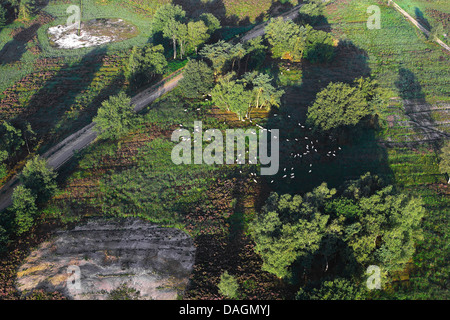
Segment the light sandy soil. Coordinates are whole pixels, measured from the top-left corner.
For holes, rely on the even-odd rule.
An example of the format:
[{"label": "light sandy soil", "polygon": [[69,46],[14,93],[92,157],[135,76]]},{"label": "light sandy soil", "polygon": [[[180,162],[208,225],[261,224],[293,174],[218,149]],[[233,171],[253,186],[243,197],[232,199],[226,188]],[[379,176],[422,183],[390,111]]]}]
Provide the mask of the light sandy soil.
[{"label": "light sandy soil", "polygon": [[81,23],[81,29],[79,35],[78,33],[77,24],[69,25],[57,25],[48,29],[48,36],[53,46],[62,49],[75,49],[102,45],[107,43],[121,41],[131,37],[137,34],[137,28],[120,19],[96,19]]}]

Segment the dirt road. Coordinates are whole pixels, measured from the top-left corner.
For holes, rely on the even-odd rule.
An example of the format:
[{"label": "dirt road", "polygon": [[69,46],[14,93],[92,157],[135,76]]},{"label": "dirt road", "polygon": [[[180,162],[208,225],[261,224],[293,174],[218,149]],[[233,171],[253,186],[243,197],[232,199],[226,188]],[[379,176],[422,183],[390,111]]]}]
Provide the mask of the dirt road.
[{"label": "dirt road", "polygon": [[[97,139],[97,132],[94,131],[95,123],[92,123],[73,134],[58,144],[41,156],[47,160],[49,166],[57,170],[69,160],[73,157],[74,153],[83,149]],[[157,84],[143,91],[131,99],[131,103],[135,106],[136,113],[140,111],[160,97],[175,88],[183,77],[182,72],[174,77],[167,80],[163,80]],[[0,189],[0,212],[12,203],[11,197],[14,189],[18,182],[17,177],[14,177]],[[264,30],[266,23],[256,27],[243,36],[241,42],[245,42],[264,34]],[[298,14],[298,10],[303,5],[299,5],[284,14],[280,15],[286,19],[294,19]]]}]

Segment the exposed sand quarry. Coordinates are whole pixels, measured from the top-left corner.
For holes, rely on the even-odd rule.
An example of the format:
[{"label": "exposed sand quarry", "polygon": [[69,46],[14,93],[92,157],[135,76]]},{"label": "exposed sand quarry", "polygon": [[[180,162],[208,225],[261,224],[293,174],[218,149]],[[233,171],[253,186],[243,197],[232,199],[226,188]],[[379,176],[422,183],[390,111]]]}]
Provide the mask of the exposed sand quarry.
[{"label": "exposed sand quarry", "polygon": [[183,293],[194,265],[195,249],[192,239],[185,232],[172,228],[164,228],[136,219],[125,219],[120,221],[94,220],[67,231],[59,231],[53,239],[40,245],[36,250],[32,252],[18,271],[17,280],[17,288],[25,294],[34,289],[42,289],[49,292],[60,291],[70,299],[81,300],[105,300],[111,298],[110,291],[125,287],[139,291],[138,299],[149,300],[171,300]]}]

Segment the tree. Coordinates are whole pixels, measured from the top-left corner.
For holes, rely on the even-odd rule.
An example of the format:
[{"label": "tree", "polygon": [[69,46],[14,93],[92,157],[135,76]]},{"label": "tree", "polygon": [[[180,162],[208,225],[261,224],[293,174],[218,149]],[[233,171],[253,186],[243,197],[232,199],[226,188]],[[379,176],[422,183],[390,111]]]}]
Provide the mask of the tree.
[{"label": "tree", "polygon": [[7,21],[6,16],[7,12],[5,8],[0,4],[0,30],[5,26],[6,26]]},{"label": "tree", "polygon": [[300,300],[364,300],[366,297],[366,293],[362,287],[355,284],[355,281],[351,281],[343,278],[337,278],[331,281],[325,281],[321,284],[320,288],[307,288],[305,289],[301,288],[297,293],[297,299]]},{"label": "tree", "polygon": [[215,104],[221,109],[233,112],[237,114],[240,120],[241,120],[246,116],[250,106],[251,102],[251,91],[246,91],[243,84],[239,83],[235,80],[233,80],[235,73],[230,73],[219,80],[218,84],[214,88],[211,93],[212,99]]},{"label": "tree", "polygon": [[5,253],[3,252],[7,251],[7,245],[9,241],[9,237],[8,233],[5,228],[1,225],[0,226],[0,254]]},{"label": "tree", "polygon": [[441,150],[440,155],[439,169],[442,174],[447,174],[447,177],[449,177],[448,184],[450,184],[450,141],[447,140]]},{"label": "tree", "polygon": [[199,21],[195,22],[189,22],[187,26],[187,39],[189,50],[190,50],[194,49],[197,55],[198,51],[198,47],[205,43],[208,39],[209,39],[210,35],[208,32],[208,28],[203,21]]},{"label": "tree", "polygon": [[333,38],[330,34],[320,30],[315,30],[313,29],[308,32],[304,54],[304,58],[308,60],[313,63],[320,62],[330,62],[334,54]]},{"label": "tree", "polygon": [[19,19],[29,20],[35,13],[35,12],[37,8],[37,0],[20,0],[19,11]]},{"label": "tree", "polygon": [[[329,217],[316,212],[312,206],[310,201],[306,201],[298,195],[294,197],[287,195],[280,196],[274,192],[269,198],[266,205],[262,211],[251,224],[251,234],[256,244],[255,251],[261,255],[263,262],[262,269],[274,274],[280,278],[288,279],[292,277],[292,264],[301,260],[301,268],[308,268],[312,261],[311,254],[318,249]],[[316,197],[311,195],[311,198]]]},{"label": "tree", "polygon": [[183,35],[184,25],[173,18],[168,21],[168,23],[164,26],[163,31],[163,36],[172,40],[174,54],[173,58],[176,59],[177,57],[177,42]]},{"label": "tree", "polygon": [[239,285],[236,279],[226,271],[221,275],[220,280],[218,286],[220,294],[231,299],[235,299],[238,297],[238,293]]},{"label": "tree", "polygon": [[425,212],[422,200],[402,193],[397,193],[392,186],[381,187],[365,186],[365,182],[371,184],[379,179],[370,178],[366,175],[359,180],[350,182],[345,191],[329,189],[325,183],[303,196],[281,195],[271,194],[262,211],[251,224],[250,230],[256,245],[254,250],[262,256],[264,270],[272,273],[281,278],[293,279],[300,274],[307,275],[312,268],[317,273],[322,269],[323,275],[329,275],[330,269],[345,277],[357,275],[357,271],[365,270],[369,265],[376,265],[381,267],[384,274],[402,270],[413,255],[416,242],[422,238],[421,220]]},{"label": "tree", "polygon": [[169,3],[159,7],[152,19],[152,30],[153,34],[163,32],[166,26],[176,21],[180,22],[184,20],[186,16],[186,12],[182,8],[181,6],[177,5],[173,5]]},{"label": "tree", "polygon": [[48,167],[46,160],[37,156],[27,162],[19,178],[25,188],[29,189],[36,198],[36,203],[42,203],[49,200],[53,196],[57,189],[56,176],[57,176],[56,172],[52,169]]},{"label": "tree", "polygon": [[131,103],[131,98],[122,92],[117,95],[110,98],[102,103],[102,105],[98,110],[97,116],[93,120],[96,124],[95,129],[100,133],[101,137],[116,139],[121,137],[137,125],[137,115],[134,111],[134,107]]},{"label": "tree", "polygon": [[29,231],[34,224],[35,217],[37,212],[36,201],[36,197],[32,190],[29,189],[22,185],[19,185],[14,191],[12,197],[12,202],[13,202],[11,210],[13,211],[15,215],[16,233],[19,235]]},{"label": "tree", "polygon": [[304,27],[300,27],[290,20],[284,21],[282,17],[276,19],[272,18],[265,29],[266,34],[265,36],[271,46],[272,56],[275,58],[287,59],[293,61],[300,61],[302,58],[306,43],[306,36],[311,28],[310,26]]},{"label": "tree", "polygon": [[198,61],[192,60],[188,62],[183,73],[183,79],[180,81],[179,86],[182,95],[186,98],[193,99],[201,97],[204,94],[209,93],[214,85],[214,76],[213,71],[204,61]]},{"label": "tree", "polygon": [[316,99],[312,106],[308,110],[308,123],[323,131],[327,131],[341,127],[348,126],[353,126],[359,123],[365,117],[373,113],[373,111],[366,97],[362,91],[357,88],[344,83],[331,83],[324,89],[317,94]]}]

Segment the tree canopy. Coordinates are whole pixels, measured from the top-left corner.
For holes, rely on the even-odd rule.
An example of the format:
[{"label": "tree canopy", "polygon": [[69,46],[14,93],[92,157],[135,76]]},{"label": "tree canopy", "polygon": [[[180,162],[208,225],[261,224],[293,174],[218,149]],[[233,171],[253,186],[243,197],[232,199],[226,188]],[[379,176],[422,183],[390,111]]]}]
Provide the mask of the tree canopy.
[{"label": "tree canopy", "polygon": [[306,37],[308,32],[311,27],[306,27],[300,26],[289,20],[285,20],[282,18],[272,18],[265,29],[265,36],[270,45],[273,58],[279,58],[294,61],[301,61],[306,45]]},{"label": "tree canopy", "polygon": [[152,46],[148,45],[143,48],[133,47],[127,64],[126,65],[124,74],[128,81],[135,83],[144,83],[149,80],[158,75],[162,75],[167,71],[168,63],[164,55],[164,47],[161,45]]},{"label": "tree canopy", "polygon": [[441,150],[440,155],[440,160],[439,164],[440,172],[445,175],[446,173],[449,178],[448,182],[450,185],[450,141],[447,140]]},{"label": "tree canopy", "polygon": [[[315,269],[322,269],[325,275],[332,268],[340,271],[342,276],[354,275],[356,271],[373,264],[380,266],[385,273],[402,270],[414,252],[414,243],[421,238],[420,222],[425,212],[421,199],[412,197],[402,193],[397,193],[392,186],[381,186],[378,179],[370,178],[368,174],[355,181],[349,182],[344,190],[329,189],[325,183],[303,196],[271,194],[263,210],[251,224],[251,233],[256,245],[255,249],[263,258],[263,269],[274,274],[280,278],[293,279],[299,275],[310,271],[315,262]],[[378,182],[376,188],[366,188],[366,183]],[[361,186],[364,191],[371,190],[369,194],[361,192]]]},{"label": "tree canopy", "polygon": [[152,19],[152,29],[153,33],[163,32],[166,26],[171,24],[173,21],[184,22],[186,15],[186,13],[180,5],[174,5],[169,3],[161,6],[155,13]]}]

